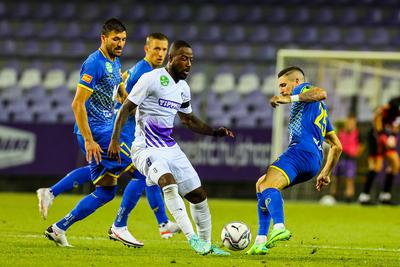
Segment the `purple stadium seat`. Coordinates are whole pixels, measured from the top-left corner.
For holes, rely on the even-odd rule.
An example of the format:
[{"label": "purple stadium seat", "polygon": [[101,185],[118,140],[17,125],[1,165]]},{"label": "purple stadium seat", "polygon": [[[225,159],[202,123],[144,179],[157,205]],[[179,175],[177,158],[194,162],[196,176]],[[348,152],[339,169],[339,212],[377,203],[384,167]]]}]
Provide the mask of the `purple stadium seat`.
[{"label": "purple stadium seat", "polygon": [[214,21],[217,15],[216,7],[212,5],[202,5],[204,6],[200,6],[200,7],[196,16],[195,16],[199,21],[204,22],[209,22]]},{"label": "purple stadium seat", "polygon": [[370,26],[379,25],[382,23],[383,19],[383,12],[381,9],[377,8],[373,8],[369,9],[361,20],[362,25],[366,25]]},{"label": "purple stadium seat", "polygon": [[179,32],[179,36],[184,40],[193,41],[198,39],[198,29],[197,25],[193,24],[188,24],[190,25],[186,25],[178,30],[175,31],[178,32]]},{"label": "purple stadium seat", "polygon": [[[144,38],[151,32],[150,26],[147,24],[139,24],[135,30],[131,33],[133,37],[134,40],[138,40],[143,42]],[[129,38],[131,38],[130,36]]]},{"label": "purple stadium seat", "polygon": [[9,37],[12,33],[11,29],[11,25],[10,25],[9,21],[5,20],[1,20],[0,23],[0,37]]},{"label": "purple stadium seat", "polygon": [[255,53],[259,59],[264,60],[272,60],[276,58],[276,52],[277,54],[276,48],[275,46],[269,45],[265,45],[257,48],[257,52]]},{"label": "purple stadium seat", "polygon": [[170,13],[170,10],[168,6],[158,6],[157,9],[157,14],[156,16],[152,16],[152,20],[157,21],[166,21],[169,19],[172,21],[174,21],[174,15]]},{"label": "purple stadium seat", "polygon": [[57,40],[55,40],[47,43],[47,51],[46,49],[47,54],[54,56],[58,56],[62,55],[64,51],[63,52],[63,47],[61,42]]},{"label": "purple stadium seat", "polygon": [[365,39],[365,34],[363,29],[361,28],[350,28],[347,33],[343,41],[344,41],[345,44],[352,45],[360,44],[364,43]]},{"label": "purple stadium seat", "polygon": [[228,42],[240,42],[244,40],[245,38],[245,30],[243,26],[239,25],[235,25],[235,26],[230,27],[227,29],[225,29],[224,37],[223,39]]},{"label": "purple stadium seat", "polygon": [[66,56],[67,55],[74,56],[84,56],[86,53],[85,43],[82,41],[75,41],[71,43],[70,42],[65,51]]},{"label": "purple stadium seat", "polygon": [[290,16],[290,20],[292,23],[299,24],[304,24],[309,22],[310,18],[310,11],[309,9],[304,7],[299,7],[301,8],[297,8],[292,11],[294,13]]},{"label": "purple stadium seat", "polygon": [[5,18],[8,14],[7,13],[7,8],[5,3],[4,2],[0,2],[0,16],[1,18]]},{"label": "purple stadium seat", "polygon": [[376,28],[371,32],[369,37],[368,39],[368,43],[371,45],[384,45],[389,44],[390,40],[390,35],[387,29],[385,28]]},{"label": "purple stadium seat", "polygon": [[144,6],[137,2],[135,4],[130,7],[126,8],[123,9],[122,19],[124,20],[135,21],[140,21],[145,19],[146,17],[146,11]]},{"label": "purple stadium seat", "polygon": [[312,44],[316,42],[319,42],[318,35],[318,31],[316,27],[312,26],[308,27],[305,27],[301,32],[300,31],[296,39],[296,42],[300,44]]},{"label": "purple stadium seat", "polygon": [[29,40],[24,43],[24,45],[23,49],[24,50],[20,51],[22,55],[32,56],[33,55],[38,55],[40,51],[39,42],[35,40]]},{"label": "purple stadium seat", "polygon": [[351,25],[355,24],[359,20],[359,16],[357,11],[355,8],[351,7],[346,7],[340,10],[335,18],[335,22],[336,24],[347,25]]},{"label": "purple stadium seat", "polygon": [[72,39],[80,36],[80,30],[81,26],[76,22],[69,22],[65,27],[60,33],[61,36],[68,39],[70,38]]},{"label": "purple stadium seat", "polygon": [[228,6],[224,7],[222,16],[219,16],[219,20],[223,22],[235,22],[239,21],[239,10],[238,10],[240,7],[233,5],[226,5]]},{"label": "purple stadium seat", "polygon": [[35,86],[30,89],[24,96],[24,99],[29,103],[40,103],[44,99],[46,98],[47,100],[47,96],[43,87],[39,85],[40,86]]},{"label": "purple stadium seat", "polygon": [[329,7],[322,7],[318,9],[317,16],[313,16],[312,19],[314,23],[318,25],[323,24],[330,24],[333,22],[334,18],[333,9]]},{"label": "purple stadium seat", "polygon": [[48,39],[54,38],[59,36],[60,32],[58,27],[56,23],[43,23],[42,27],[38,31],[37,36],[41,38]]},{"label": "purple stadium seat", "polygon": [[242,20],[246,22],[258,22],[262,21],[263,17],[262,10],[259,6],[251,6],[247,11],[246,15],[243,16]]},{"label": "purple stadium seat", "polygon": [[321,31],[321,38],[319,38],[319,42],[323,43],[324,44],[335,44],[340,43],[342,38],[341,33],[341,31],[336,27],[330,27],[323,29]]},{"label": "purple stadium seat", "polygon": [[253,55],[252,54],[252,48],[250,45],[244,44],[243,45],[235,46],[233,50],[233,55],[239,59],[251,59]]},{"label": "purple stadium seat", "polygon": [[44,123],[57,123],[58,121],[58,114],[52,111],[48,112],[44,112],[35,114],[37,117],[37,122]]},{"label": "purple stadium seat", "polygon": [[269,32],[268,28],[264,25],[258,25],[250,28],[250,36],[249,34],[248,39],[250,42],[259,43],[263,43],[268,41],[270,33]]},{"label": "purple stadium seat", "polygon": [[16,48],[16,44],[14,40],[6,40],[2,42],[1,41],[1,45],[2,49],[0,49],[0,55],[4,55],[6,56],[13,55],[15,54],[17,49]]},{"label": "purple stadium seat", "polygon": [[[203,43],[195,42],[191,44],[193,52],[194,57],[199,59],[203,59],[205,55],[204,46],[201,44]],[[187,40],[189,40],[188,38]]]},{"label": "purple stadium seat", "polygon": [[292,28],[287,26],[281,26],[276,28],[274,34],[271,36],[273,41],[279,43],[289,43],[293,41],[293,35]]},{"label": "purple stadium seat", "polygon": [[202,40],[211,42],[213,41],[217,41],[221,39],[221,30],[218,24],[213,24],[209,26],[202,27],[200,34],[201,41]]},{"label": "purple stadium seat", "polygon": [[213,56],[218,59],[227,59],[229,54],[229,47],[223,43],[218,43],[213,46]]},{"label": "purple stadium seat", "polygon": [[22,93],[21,89],[17,86],[13,86],[13,87],[8,88],[4,91],[2,93],[0,97],[1,100],[7,102],[11,102],[15,100],[15,99],[19,99],[22,97]]},{"label": "purple stadium seat", "polygon": [[80,14],[76,8],[76,3],[72,2],[68,3],[69,2],[62,2],[59,7],[57,11],[57,15],[56,16],[58,19],[65,20],[73,19],[75,17],[79,17],[81,16],[77,14]]},{"label": "purple stadium seat", "polygon": [[31,7],[29,2],[19,2],[14,9],[14,11],[13,12],[9,12],[9,15],[13,18],[18,19],[22,19],[28,17],[31,13]]},{"label": "purple stadium seat", "polygon": [[174,20],[180,22],[186,21],[190,21],[192,19],[193,13],[192,8],[189,6],[191,5],[182,4],[177,7],[177,11],[174,14]]},{"label": "purple stadium seat", "polygon": [[110,17],[120,18],[122,14],[122,12],[121,5],[108,5],[106,9],[104,11],[102,16],[112,18]]},{"label": "purple stadium seat", "polygon": [[11,122],[24,123],[29,123],[34,121],[34,117],[32,113],[28,112],[11,113],[10,111],[10,115],[12,118]]},{"label": "purple stadium seat", "polygon": [[269,7],[265,16],[265,20],[270,23],[276,24],[284,22],[287,19],[286,14],[286,9],[282,7]]},{"label": "purple stadium seat", "polygon": [[30,21],[21,22],[14,32],[15,36],[19,37],[20,38],[25,38],[30,37],[37,33],[35,31],[33,23],[29,22]]},{"label": "purple stadium seat", "polygon": [[35,9],[35,12],[33,13],[33,17],[37,19],[47,19],[52,17],[54,5],[52,5],[49,3],[39,3]]}]

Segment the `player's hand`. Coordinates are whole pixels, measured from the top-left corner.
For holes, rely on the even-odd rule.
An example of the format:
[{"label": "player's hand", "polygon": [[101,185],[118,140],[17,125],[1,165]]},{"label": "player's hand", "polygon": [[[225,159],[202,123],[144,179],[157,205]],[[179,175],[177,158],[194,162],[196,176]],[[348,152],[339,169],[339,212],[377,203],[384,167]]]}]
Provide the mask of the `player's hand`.
[{"label": "player's hand", "polygon": [[291,103],[291,101],[290,96],[274,96],[270,99],[270,103],[273,108],[275,108],[279,106],[279,104],[286,104]]},{"label": "player's hand", "polygon": [[225,127],[220,127],[217,129],[213,130],[213,136],[219,137],[223,137],[228,136],[232,138],[236,137],[235,136],[233,131]]},{"label": "player's hand", "polygon": [[120,145],[118,141],[111,139],[108,149],[108,157],[112,159],[115,159],[119,162],[117,163],[121,163],[120,152]]},{"label": "player's hand", "polygon": [[316,187],[317,191],[320,191],[322,187],[328,185],[330,183],[330,179],[329,175],[323,174],[325,173],[320,173],[317,178],[317,179]]},{"label": "player's hand", "polygon": [[91,163],[93,156],[97,164],[99,164],[101,160],[101,152],[103,152],[103,151],[99,145],[93,140],[88,140],[86,141],[85,141],[86,159],[88,163]]}]

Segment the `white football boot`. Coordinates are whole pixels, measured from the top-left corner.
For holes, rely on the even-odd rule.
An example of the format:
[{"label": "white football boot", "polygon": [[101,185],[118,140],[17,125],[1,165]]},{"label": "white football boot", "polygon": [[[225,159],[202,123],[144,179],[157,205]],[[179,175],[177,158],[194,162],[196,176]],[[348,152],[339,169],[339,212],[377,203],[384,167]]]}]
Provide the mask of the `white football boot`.
[{"label": "white football boot", "polygon": [[46,237],[50,240],[55,242],[57,246],[66,247],[72,247],[68,242],[64,231],[60,229],[55,225],[52,225],[46,229],[44,233]]},{"label": "white football boot", "polygon": [[159,226],[159,231],[162,239],[167,239],[171,238],[174,234],[179,233],[181,230],[177,224],[171,221],[167,221],[169,222],[161,224]]},{"label": "white football boot", "polygon": [[123,227],[117,227],[113,224],[108,231],[109,238],[114,241],[118,241],[129,247],[139,248],[144,246],[144,244],[140,241],[139,241],[134,237],[132,235],[128,230],[127,226]]}]

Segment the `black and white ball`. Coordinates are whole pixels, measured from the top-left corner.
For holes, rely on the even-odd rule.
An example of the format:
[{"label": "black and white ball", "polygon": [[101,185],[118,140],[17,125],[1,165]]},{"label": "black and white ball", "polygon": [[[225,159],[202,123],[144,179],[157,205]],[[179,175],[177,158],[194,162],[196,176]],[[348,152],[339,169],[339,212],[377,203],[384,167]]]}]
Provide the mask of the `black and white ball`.
[{"label": "black and white ball", "polygon": [[245,223],[241,222],[231,222],[224,226],[222,230],[221,235],[221,239],[224,246],[229,249],[235,251],[242,250],[244,249],[250,244],[251,240],[251,232],[249,228]]}]

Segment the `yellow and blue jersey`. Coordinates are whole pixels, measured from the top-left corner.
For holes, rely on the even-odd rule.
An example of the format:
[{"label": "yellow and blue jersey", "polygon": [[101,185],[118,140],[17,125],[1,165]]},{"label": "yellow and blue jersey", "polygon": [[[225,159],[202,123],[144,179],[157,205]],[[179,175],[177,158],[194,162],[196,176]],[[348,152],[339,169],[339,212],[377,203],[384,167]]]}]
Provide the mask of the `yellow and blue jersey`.
[{"label": "yellow and blue jersey", "polygon": [[[128,71],[128,77],[125,83],[126,90],[128,94],[130,93],[133,87],[144,73],[150,72],[153,68],[149,62],[144,59],[142,59],[130,69]],[[130,117],[129,115],[127,122],[124,127],[122,132],[121,135],[133,141],[134,137],[135,129],[136,125],[135,118],[132,114]],[[115,112],[117,113],[121,106],[121,104],[120,103],[116,103],[115,108]]]},{"label": "yellow and blue jersey", "polygon": [[[334,130],[329,120],[327,108],[322,100],[317,102],[294,102],[291,107],[289,125],[289,147],[270,167],[276,169],[282,173],[287,180],[289,186],[304,182],[314,177],[319,171],[322,163],[323,155],[322,147],[326,134]],[[293,89],[292,95],[297,95],[313,88],[310,83],[303,83]]]},{"label": "yellow and blue jersey", "polygon": [[[114,98],[122,81],[121,72],[121,65],[118,57],[113,61],[107,58],[99,49],[93,53],[86,59],[81,68],[78,86],[90,91],[92,93],[86,102],[86,107],[89,125],[93,135],[97,132],[104,132],[107,128],[112,130],[113,124],[113,120]],[[75,125],[75,133],[79,133],[78,125]]]},{"label": "yellow and blue jersey", "polygon": [[[322,158],[322,147],[326,134],[334,130],[330,122],[326,105],[322,100],[317,102],[293,102],[290,112],[290,118],[288,127],[289,133],[289,147],[294,146],[302,150],[310,152],[317,155]],[[297,95],[307,91],[313,86],[309,83],[303,83],[294,88],[292,95]]]}]

